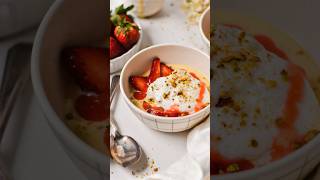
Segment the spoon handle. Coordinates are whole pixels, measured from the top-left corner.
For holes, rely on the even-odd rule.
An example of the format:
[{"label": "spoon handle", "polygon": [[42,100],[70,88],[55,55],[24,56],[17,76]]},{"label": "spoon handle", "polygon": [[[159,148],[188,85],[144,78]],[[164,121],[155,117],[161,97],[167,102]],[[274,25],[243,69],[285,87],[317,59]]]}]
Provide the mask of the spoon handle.
[{"label": "spoon handle", "polygon": [[111,90],[110,93],[110,102],[111,104],[113,100],[115,95],[116,95],[117,89],[119,88],[119,84],[120,76],[118,75],[116,75],[112,77],[111,87],[110,90]]},{"label": "spoon handle", "polygon": [[[110,97],[110,105],[111,105],[118,91],[119,87],[119,83],[120,77],[119,75],[116,75],[112,77],[111,88],[110,87],[111,92]],[[115,138],[121,136],[121,134],[120,134],[113,117],[110,117],[110,135],[114,137]]]}]

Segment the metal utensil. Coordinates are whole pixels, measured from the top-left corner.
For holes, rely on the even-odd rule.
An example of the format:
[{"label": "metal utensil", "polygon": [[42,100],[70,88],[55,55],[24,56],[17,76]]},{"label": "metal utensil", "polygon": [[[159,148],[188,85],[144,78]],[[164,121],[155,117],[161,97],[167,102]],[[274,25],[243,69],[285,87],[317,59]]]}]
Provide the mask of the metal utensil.
[{"label": "metal utensil", "polygon": [[[0,143],[2,142],[3,136],[5,131],[15,103],[17,99],[27,83],[30,78],[30,61],[32,46],[32,44],[21,43],[14,46],[9,50],[7,58],[3,76],[2,81],[0,88]],[[2,158],[0,158],[0,179],[4,180],[8,179],[8,174],[6,164],[4,163]]]},{"label": "metal utensil", "polygon": [[[132,165],[138,162],[142,154],[142,150],[138,143],[131,137],[130,136],[122,135],[120,133],[113,118],[111,116],[110,121],[110,148],[111,154],[114,160],[118,163],[125,167]],[[112,102],[118,90],[119,86],[119,81],[120,77],[119,75],[115,75],[112,79],[111,85],[110,104],[112,104]]]}]

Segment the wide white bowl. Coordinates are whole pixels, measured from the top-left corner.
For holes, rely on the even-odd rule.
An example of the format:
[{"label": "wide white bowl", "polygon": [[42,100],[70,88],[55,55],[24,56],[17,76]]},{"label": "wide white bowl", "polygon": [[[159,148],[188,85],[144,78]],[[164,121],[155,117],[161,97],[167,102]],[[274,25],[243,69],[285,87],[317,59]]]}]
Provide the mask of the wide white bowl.
[{"label": "wide white bowl", "polygon": [[206,107],[198,112],[193,114],[181,117],[162,117],[150,114],[140,109],[133,104],[130,99],[130,92],[129,77],[132,75],[142,74],[150,69],[151,59],[156,56],[160,58],[163,63],[170,64],[179,64],[186,65],[202,73],[209,79],[210,77],[210,60],[209,56],[202,52],[198,50],[180,45],[166,44],[162,44],[149,47],[141,51],[131,58],[126,64],[121,72],[120,83],[121,94],[123,95],[126,103],[138,118],[149,127],[156,130],[166,132],[178,132],[183,131],[189,129],[193,127],[202,121],[210,112],[210,105]]},{"label": "wide white bowl", "polygon": [[85,0],[57,0],[50,9],[44,18],[37,33],[34,44],[32,55],[31,69],[32,75],[32,80],[35,94],[48,121],[56,136],[60,141],[63,147],[79,168],[87,175],[89,179],[102,179],[107,176],[109,169],[109,158],[104,154],[94,149],[85,143],[68,128],[63,121],[66,94],[70,78],[61,64],[60,53],[65,47],[72,46],[87,46],[100,44],[104,44],[104,38],[107,32],[105,23],[107,18],[106,14],[107,2],[104,0],[89,1]]},{"label": "wide white bowl", "polygon": [[207,45],[208,46],[210,46],[210,38],[209,40],[210,32],[210,25],[211,27],[210,18],[210,7],[206,9],[203,13],[200,18],[199,25],[200,32],[203,40]]},{"label": "wide white bowl", "polygon": [[141,25],[136,21],[135,23],[137,24],[140,29],[139,31],[140,33],[140,37],[137,43],[130,49],[126,52],[120,56],[112,59],[110,61],[110,73],[114,73],[121,70],[127,61],[140,50],[141,44],[143,37],[143,33]]}]

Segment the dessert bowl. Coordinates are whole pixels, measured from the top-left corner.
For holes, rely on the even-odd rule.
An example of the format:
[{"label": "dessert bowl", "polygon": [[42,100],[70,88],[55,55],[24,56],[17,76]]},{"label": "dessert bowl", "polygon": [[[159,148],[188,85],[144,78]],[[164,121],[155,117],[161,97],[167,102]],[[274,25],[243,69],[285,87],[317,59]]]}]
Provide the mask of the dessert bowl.
[{"label": "dessert bowl", "polygon": [[[225,26],[228,33],[236,31],[241,34],[239,42],[249,34],[255,36],[248,41],[245,40],[243,44],[258,41],[263,49],[271,53],[268,57],[273,57],[273,52],[278,57],[284,59],[290,63],[297,65],[305,71],[304,78],[305,87],[304,91],[306,94],[299,103],[299,107],[298,111],[301,116],[297,117],[295,128],[301,131],[301,127],[306,129],[310,128],[319,130],[319,118],[317,114],[320,111],[315,111],[318,107],[319,97],[319,85],[316,81],[320,76],[319,71],[319,67],[314,59],[311,58],[306,51],[302,48],[290,37],[285,33],[281,32],[268,23],[254,17],[241,13],[226,11],[215,11],[215,25],[218,30],[218,24]],[[320,141],[319,135],[315,134],[301,144],[296,144],[297,146],[286,154],[285,152],[281,157],[272,158],[275,154],[271,154],[272,160],[260,161],[261,165],[253,164],[258,166],[247,165],[249,161],[254,161],[251,159],[243,159],[237,163],[233,163],[230,167],[230,173],[225,174],[213,175],[210,177],[219,180],[266,179],[303,179],[316,165],[319,161],[319,154],[317,151]],[[254,141],[251,145],[256,148],[263,146],[261,142]],[[212,170],[220,169],[220,165],[212,164],[217,158],[211,164]],[[242,144],[237,144],[237,153],[241,152]],[[270,66],[272,71],[276,71],[279,66]],[[313,102],[313,106],[305,106],[307,102]],[[253,43],[250,47],[255,47],[256,51],[261,52]],[[224,163],[230,163],[232,160],[223,159]],[[232,47],[234,41],[219,41],[220,42],[229,42]],[[212,53],[216,56],[218,54],[214,47]],[[251,139],[254,129],[253,127],[249,134]],[[241,162],[247,169],[241,170]],[[276,124],[276,128],[283,128],[280,124]],[[253,149],[252,151],[246,153],[250,155],[254,153]],[[239,143],[239,138],[235,138],[237,143]],[[271,152],[277,152],[273,148]],[[262,131],[268,128],[261,128]],[[218,141],[215,147],[219,146]],[[221,153],[228,153],[227,150],[223,152]],[[216,37],[225,37],[219,35]],[[281,82],[277,85],[283,85]],[[273,135],[269,134],[267,135],[271,137]],[[249,147],[248,145],[244,144],[245,146]],[[218,157],[211,155],[211,157]],[[248,102],[252,100],[248,99]],[[307,111],[309,113],[303,113]],[[281,61],[281,63],[286,61]],[[304,100],[309,98],[309,100]]]},{"label": "dessert bowl", "polygon": [[135,75],[142,74],[148,71],[150,67],[151,61],[154,57],[160,58],[163,63],[168,64],[176,64],[185,65],[203,74],[206,79],[210,79],[210,72],[208,67],[210,66],[210,60],[209,56],[198,50],[180,45],[170,44],[162,44],[160,45],[155,45],[147,48],[141,51],[134,56],[127,62],[122,71],[120,77],[120,85],[121,93],[124,98],[126,103],[131,110],[137,117],[140,120],[146,125],[151,128],[159,131],[168,132],[178,132],[183,131],[189,129],[193,127],[199,123],[209,114],[210,110],[210,104],[205,107],[197,112],[185,116],[173,117],[168,117],[158,116],[148,113],[135,105],[131,100],[131,93],[129,80],[131,75]]},{"label": "dessert bowl", "polygon": [[32,55],[31,69],[32,75],[32,80],[35,94],[48,123],[57,138],[66,152],[75,163],[88,178],[92,179],[103,179],[108,173],[109,159],[106,154],[94,149],[83,141],[70,130],[66,125],[63,120],[65,116],[65,107],[67,92],[70,91],[70,78],[61,64],[61,53],[64,48],[72,46],[95,46],[105,44],[104,40],[107,30],[105,25],[106,19],[106,1],[102,0],[98,0],[93,2],[89,2],[85,0],[58,0],[52,6],[44,18],[37,33],[34,44]]},{"label": "dessert bowl", "polygon": [[200,32],[203,40],[209,47],[210,45],[210,7],[206,9],[203,13],[200,18],[199,25]]}]

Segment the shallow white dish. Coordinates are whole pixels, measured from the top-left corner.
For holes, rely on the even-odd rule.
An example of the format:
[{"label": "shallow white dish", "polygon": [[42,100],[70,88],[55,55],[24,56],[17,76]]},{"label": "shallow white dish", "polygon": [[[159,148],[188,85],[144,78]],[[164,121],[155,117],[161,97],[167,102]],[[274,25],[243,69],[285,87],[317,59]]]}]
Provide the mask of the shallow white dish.
[{"label": "shallow white dish", "polygon": [[203,40],[206,44],[209,48],[210,46],[210,42],[209,38],[210,34],[210,23],[211,25],[210,18],[210,7],[206,9],[203,13],[200,18],[199,25],[199,29]]},{"label": "shallow white dish", "polygon": [[141,43],[143,38],[143,31],[141,26],[136,20],[135,22],[138,26],[140,30],[139,29],[140,35],[138,42],[130,49],[126,52],[120,56],[112,59],[110,61],[110,73],[114,73],[121,70],[127,61],[140,50]]},{"label": "shallow white dish", "polygon": [[50,9],[43,20],[37,33],[34,44],[32,55],[31,69],[32,75],[32,80],[35,94],[50,126],[72,160],[78,162],[77,165],[81,164],[82,170],[88,177],[92,177],[93,173],[108,175],[108,170],[109,160],[106,155],[94,149],[85,143],[68,128],[63,121],[64,114],[65,98],[67,90],[68,80],[68,76],[65,72],[65,70],[61,64],[60,53],[63,48],[70,46],[92,46],[103,43],[107,31],[105,26],[107,1],[99,0],[93,2],[89,2],[85,0],[67,0],[69,1],[57,0]]},{"label": "shallow white dish", "polygon": [[168,64],[177,64],[186,65],[197,71],[201,72],[208,80],[210,77],[210,71],[208,67],[210,67],[210,60],[209,56],[199,50],[184,46],[180,45],[170,44],[163,44],[159,45],[155,45],[147,48],[141,51],[132,57],[126,64],[123,69],[121,73],[120,80],[120,88],[121,92],[124,97],[127,104],[137,117],[149,127],[153,129],[165,132],[178,132],[183,131],[189,129],[193,127],[199,123],[209,114],[210,110],[210,104],[206,107],[198,112],[186,116],[178,117],[162,117],[153,115],[146,112],[140,109],[131,102],[130,97],[130,93],[129,76],[136,74],[142,74],[150,68],[149,64],[151,64],[151,59],[156,56],[160,58],[163,63]]}]

